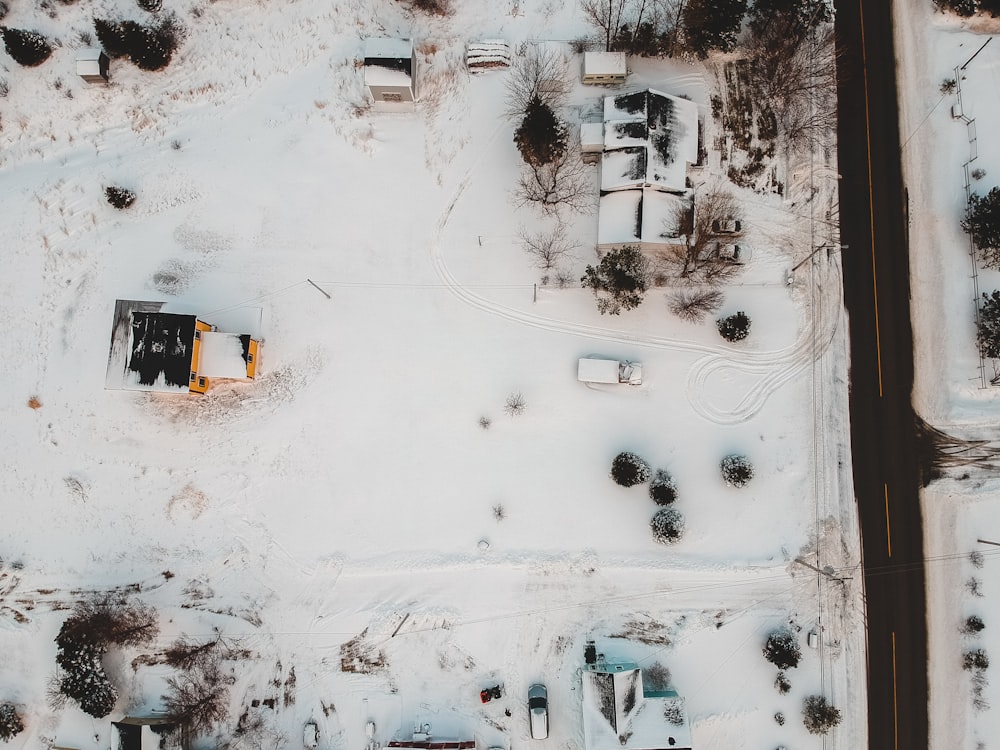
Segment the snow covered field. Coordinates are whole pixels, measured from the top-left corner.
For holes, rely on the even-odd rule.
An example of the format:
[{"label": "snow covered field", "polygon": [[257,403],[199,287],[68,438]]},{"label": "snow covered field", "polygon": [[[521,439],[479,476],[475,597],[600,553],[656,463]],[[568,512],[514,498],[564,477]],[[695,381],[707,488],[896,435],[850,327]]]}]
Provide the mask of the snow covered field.
[{"label": "snow covered field", "polygon": [[[653,290],[637,312],[602,318],[588,290],[545,285],[514,238],[519,226],[544,227],[551,221],[511,201],[519,160],[504,109],[503,73],[470,79],[461,64],[467,39],[569,39],[587,32],[574,5],[465,3],[446,21],[407,16],[392,2],[209,3],[176,8],[190,33],[169,68],[156,74],[113,62],[111,87],[89,87],[73,75],[74,52],[95,13],[141,17],[131,4],[81,2],[44,13],[15,7],[4,22],[62,40],[49,62],[31,70],[1,58],[10,93],[0,101],[3,282],[0,313],[7,322],[3,449],[8,469],[0,479],[4,508],[0,699],[19,703],[28,727],[12,744],[109,747],[109,723],[46,705],[46,679],[55,670],[53,636],[81,592],[127,586],[161,613],[161,648],[181,634],[239,636],[254,655],[234,669],[233,722],[254,699],[280,698],[270,723],[294,747],[305,720],[319,721],[322,748],[361,750],[366,719],[376,719],[380,743],[419,720],[433,723],[436,733],[519,747],[528,741],[524,691],[535,680],[549,684],[553,746],[582,747],[578,671],[587,637],[610,656],[666,666],[686,703],[696,747],[821,747],[799,721],[803,696],[824,692],[845,715],[832,744],[859,747],[866,725],[860,578],[833,583],[792,560],[847,570],[858,562],[846,422],[845,331],[836,264],[820,252],[786,285],[787,270],[810,253],[809,215],[829,208],[833,180],[825,178],[811,207],[808,163],[788,165],[786,200],[742,193],[755,257],[727,294],[722,312],[748,311],[754,330],[742,345],[725,345],[711,323],[687,325],[667,313],[667,290]],[[265,340],[259,379],[184,397],[103,390],[112,312],[116,298],[166,300],[213,320],[246,308],[262,308]],[[421,100],[414,115],[380,114],[366,110],[357,60],[364,36],[411,35],[418,41]],[[656,545],[647,526],[655,508],[644,489],[622,490],[607,477],[612,457],[632,449],[676,478],[687,532],[674,547]],[[806,652],[787,696],[773,690],[774,670],[759,654],[768,632],[790,619],[803,631],[823,628],[822,649]],[[123,696],[113,718],[158,708],[166,668],[130,666],[131,653],[107,665]],[[640,360],[646,368],[642,387],[593,390],[575,381],[576,359],[589,353]],[[644,62],[629,82],[689,96],[707,113],[710,76],[703,67]],[[596,214],[568,223],[581,249],[561,270],[575,280],[595,258]],[[341,671],[342,645],[357,637],[386,663],[365,675]],[[749,455],[757,477],[742,491],[722,484],[718,462],[730,452]],[[136,190],[137,204],[120,213],[103,200],[109,183]],[[606,90],[575,88],[567,118],[591,110]],[[499,679],[508,687],[503,706],[479,704],[478,690]],[[513,417],[502,407],[517,392],[527,404]]]},{"label": "snow covered field", "polygon": [[[965,170],[984,169],[985,176],[970,181],[971,190],[983,195],[999,183],[1000,147],[992,135],[1000,121],[1000,98],[996,84],[1000,69],[1000,49],[987,42],[1000,26],[987,19],[959,22],[934,13],[930,0],[914,0],[896,5],[901,78],[901,134],[910,202],[911,275],[916,361],[915,403],[921,416],[930,424],[959,439],[996,441],[1000,436],[996,419],[1000,390],[988,384],[996,374],[990,361],[981,373],[975,341],[975,296],[1000,288],[1000,273],[980,268],[974,281],[969,240],[959,226],[967,200]],[[1000,652],[1000,637],[993,617],[1000,594],[995,574],[997,548],[976,540],[998,541],[1000,526],[999,486],[989,472],[971,466],[929,486],[923,498],[930,640],[931,747],[986,748],[995,734],[1000,693],[996,684],[986,684],[982,694],[983,707],[974,708],[971,673],[961,671],[963,653],[982,647],[993,656]],[[957,79],[966,122],[951,115],[959,93],[945,94],[939,88],[946,79]],[[987,627],[977,636],[964,636],[958,631],[967,617],[979,615]],[[969,558],[972,551],[983,555],[978,562]]]}]

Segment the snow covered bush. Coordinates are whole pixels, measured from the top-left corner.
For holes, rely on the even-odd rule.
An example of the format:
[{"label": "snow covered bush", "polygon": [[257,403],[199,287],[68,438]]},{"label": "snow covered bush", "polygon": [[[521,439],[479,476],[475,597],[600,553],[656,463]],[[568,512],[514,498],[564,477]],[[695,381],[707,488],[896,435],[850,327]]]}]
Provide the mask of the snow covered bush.
[{"label": "snow covered bush", "polygon": [[422,12],[434,15],[444,16],[450,12],[450,8],[448,0],[405,0],[406,5],[414,12]]},{"label": "snow covered bush", "polygon": [[648,262],[639,247],[628,246],[607,253],[596,267],[588,265],[580,282],[584,288],[591,288],[597,298],[599,311],[603,314],[617,315],[623,310],[630,310],[639,306],[649,285],[650,275]]},{"label": "snow covered bush", "polygon": [[6,742],[10,740],[24,729],[24,725],[14,705],[9,703],[0,704],[0,740]]},{"label": "snow covered bush", "polygon": [[825,734],[840,723],[842,719],[840,711],[828,703],[826,698],[822,696],[810,696],[805,699],[803,711],[803,724],[811,734]]},{"label": "snow covered bush", "polygon": [[733,342],[739,341],[744,339],[749,335],[751,322],[748,316],[742,310],[732,315],[717,320],[717,325],[720,335],[728,341]]},{"label": "snow covered bush", "polygon": [[682,537],[684,526],[684,519],[681,513],[675,509],[667,507],[657,511],[651,520],[650,525],[654,539],[661,544],[671,544],[678,541]]},{"label": "snow covered bush", "polygon": [[526,402],[523,396],[519,391],[508,395],[504,407],[505,413],[512,417],[522,415],[526,408]]},{"label": "snow covered bush", "polygon": [[108,203],[120,210],[127,208],[134,203],[136,196],[134,192],[125,188],[114,186],[109,186],[105,188],[105,193]]},{"label": "snow covered bush", "polygon": [[162,0],[137,0],[138,7],[148,12],[153,13],[159,12],[162,7]]},{"label": "snow covered bush", "polygon": [[662,469],[657,469],[650,483],[649,490],[650,497],[657,505],[670,505],[675,501],[677,496],[676,485],[671,475],[666,471]]},{"label": "snow covered bush", "polygon": [[962,228],[971,236],[977,248],[981,262],[986,266],[994,269],[1000,267],[1000,188],[994,187],[984,196],[974,193],[969,198],[965,216],[961,223]]},{"label": "snow covered bush", "polygon": [[720,466],[722,477],[727,485],[735,487],[743,487],[754,477],[754,468],[746,456],[738,455],[729,455],[722,459]]},{"label": "snow covered bush", "polygon": [[23,66],[34,67],[39,65],[49,58],[52,52],[51,46],[43,35],[35,31],[4,27],[0,27],[0,35],[2,35],[6,51],[14,61]]},{"label": "snow covered bush", "polygon": [[801,658],[801,649],[796,635],[790,628],[783,628],[770,634],[763,649],[763,656],[780,670],[784,670],[797,667]]},{"label": "snow covered bush", "polygon": [[624,487],[631,487],[649,480],[651,473],[649,465],[639,456],[631,452],[626,451],[618,454],[613,460],[610,475],[617,484]]},{"label": "snow covered bush", "polygon": [[785,672],[783,671],[779,671],[775,679],[774,685],[779,694],[783,695],[788,694],[791,688],[791,684]]},{"label": "snow covered bush", "polygon": [[988,669],[990,663],[988,655],[984,649],[976,649],[971,651],[966,652],[963,656],[962,666],[964,670],[971,671],[983,671]]},{"label": "snow covered bush", "polygon": [[975,615],[967,617],[962,626],[961,632],[966,635],[974,635],[982,631],[986,627],[981,617]]}]

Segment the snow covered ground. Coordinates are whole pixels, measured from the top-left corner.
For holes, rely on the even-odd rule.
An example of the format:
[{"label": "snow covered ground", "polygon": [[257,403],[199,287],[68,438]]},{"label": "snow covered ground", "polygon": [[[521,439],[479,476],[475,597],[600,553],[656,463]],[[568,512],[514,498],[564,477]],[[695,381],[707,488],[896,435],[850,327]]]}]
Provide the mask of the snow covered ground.
[{"label": "snow covered ground", "polygon": [[[959,439],[998,440],[997,416],[1000,389],[988,385],[996,373],[990,361],[981,372],[975,341],[975,298],[1000,287],[1000,273],[980,268],[974,279],[969,240],[959,226],[966,202],[966,173],[981,168],[986,175],[969,181],[971,191],[984,194],[999,183],[1000,147],[993,135],[1000,120],[1000,95],[996,86],[1000,70],[1000,49],[989,41],[1000,25],[985,18],[961,22],[934,13],[930,0],[896,3],[898,56],[901,76],[901,134],[910,202],[911,275],[916,361],[915,403],[923,419]],[[982,748],[995,734],[1000,693],[996,684],[986,684],[982,696],[985,706],[974,709],[971,674],[961,671],[962,653],[981,647],[995,656],[1000,650],[997,624],[992,620],[1000,595],[994,570],[997,548],[977,540],[1000,541],[1000,486],[990,472],[971,467],[930,485],[923,497],[930,637],[931,747]],[[959,630],[965,618],[980,615],[987,626],[979,636],[962,636]],[[958,80],[958,92],[944,94],[940,85],[947,79]],[[966,119],[954,119],[952,107],[960,103]],[[969,558],[972,552],[981,553],[981,561]]]},{"label": "snow covered ground", "polygon": [[[582,747],[578,670],[587,637],[611,656],[666,666],[687,704],[696,747],[820,747],[798,718],[804,695],[823,692],[845,713],[832,745],[863,745],[866,727],[860,578],[833,583],[792,559],[848,571],[859,562],[847,439],[845,340],[837,263],[819,252],[787,285],[788,270],[814,246],[809,219],[833,205],[830,165],[788,164],[785,199],[743,193],[754,260],[727,292],[723,313],[747,310],[754,330],[742,345],[725,345],[711,323],[687,325],[666,312],[667,289],[654,290],[637,312],[601,317],[588,291],[545,283],[515,239],[519,227],[547,228],[551,221],[511,200],[519,159],[505,118],[503,73],[469,79],[461,62],[469,38],[570,39],[587,32],[575,5],[462,3],[448,20],[408,17],[392,2],[203,3],[175,8],[190,32],[169,69],[149,74],[115,61],[109,88],[88,86],[73,75],[74,54],[95,13],[142,18],[131,3],[81,2],[11,10],[6,25],[37,29],[62,43],[44,66],[24,70],[2,56],[0,190],[4,203],[1,316],[7,322],[0,491],[4,504],[0,699],[20,704],[28,729],[12,743],[108,747],[109,724],[45,701],[62,611],[87,591],[127,587],[162,613],[161,647],[180,634],[237,636],[255,655],[235,668],[232,723],[253,700],[277,699],[270,724],[295,747],[303,721],[317,719],[323,748],[363,748],[365,720],[376,719],[380,743],[417,721],[433,723],[435,735],[474,736],[486,745],[528,742],[524,691],[535,680],[549,684],[553,746]],[[198,311],[210,322],[247,307],[263,309],[262,376],[190,398],[103,390],[112,313],[116,298],[166,300]],[[365,35],[415,37],[422,99],[413,115],[379,114],[366,109],[357,61]],[[655,544],[647,527],[655,508],[643,489],[622,490],[607,477],[612,457],[632,449],[676,478],[686,536],[671,548]],[[760,650],[769,631],[790,619],[805,632],[822,628],[822,649],[806,651],[789,695],[779,696]],[[629,83],[691,97],[707,115],[711,75],[686,64],[642,62]],[[115,717],[159,707],[164,667],[131,667],[127,653],[107,665],[123,692]],[[575,381],[576,359],[589,353],[640,360],[646,368],[642,387],[593,390]],[[573,280],[595,259],[596,214],[570,217],[579,252],[560,269]],[[742,491],[725,487],[718,474],[719,459],[733,452],[751,457],[757,477]],[[341,646],[353,639],[385,664],[364,675],[341,671]],[[566,116],[591,112],[605,90],[576,87]],[[121,213],[104,202],[104,185],[135,189],[136,205]],[[508,689],[502,705],[479,703],[478,690],[499,679]],[[503,404],[515,392],[526,400],[523,414],[507,415]]]}]

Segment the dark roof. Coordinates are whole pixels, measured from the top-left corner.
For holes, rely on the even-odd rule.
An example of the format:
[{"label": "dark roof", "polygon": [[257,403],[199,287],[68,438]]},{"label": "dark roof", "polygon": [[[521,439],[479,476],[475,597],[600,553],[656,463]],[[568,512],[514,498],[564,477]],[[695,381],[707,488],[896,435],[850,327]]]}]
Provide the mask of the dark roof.
[{"label": "dark roof", "polygon": [[179,387],[188,387],[190,375],[196,316],[157,312],[133,312],[131,321],[132,333],[131,349],[128,355],[127,369],[138,374],[140,385],[153,386],[162,374],[165,384]]}]

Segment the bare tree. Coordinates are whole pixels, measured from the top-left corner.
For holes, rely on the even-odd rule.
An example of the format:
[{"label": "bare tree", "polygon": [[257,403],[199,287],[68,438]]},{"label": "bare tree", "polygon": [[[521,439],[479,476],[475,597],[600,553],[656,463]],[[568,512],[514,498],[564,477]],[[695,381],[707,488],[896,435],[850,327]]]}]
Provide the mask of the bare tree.
[{"label": "bare tree", "polygon": [[826,23],[807,33],[792,33],[782,24],[773,24],[762,29],[750,39],[750,47],[752,83],[757,99],[773,111],[781,132],[791,149],[827,144],[836,127],[836,49],[832,23]]},{"label": "bare tree", "polygon": [[573,153],[566,153],[550,163],[539,165],[524,165],[514,191],[515,206],[535,204],[546,214],[557,215],[563,206],[577,213],[587,213],[592,210],[596,199],[596,191],[591,183],[589,173],[577,154]]},{"label": "bare tree", "polygon": [[519,119],[525,115],[531,102],[537,99],[556,113],[564,104],[570,88],[568,62],[563,54],[554,48],[528,43],[523,54],[516,58],[508,74],[506,85],[508,97],[505,113],[507,117]]},{"label": "bare tree", "polygon": [[154,609],[136,600],[131,600],[121,595],[104,595],[87,599],[78,603],[69,618],[64,622],[56,639],[58,644],[73,642],[78,643],[91,643],[103,646],[114,645],[125,647],[135,646],[147,643],[158,635],[157,613]]},{"label": "bare tree", "polygon": [[721,307],[724,298],[722,292],[716,289],[703,289],[699,290],[678,291],[671,296],[668,301],[668,307],[671,312],[683,320],[690,322],[701,322],[705,317],[718,311]]},{"label": "bare tree", "polygon": [[220,672],[217,664],[211,663],[200,668],[189,671],[167,680],[168,692],[163,698],[167,716],[174,722],[183,727],[190,736],[198,736],[210,733],[218,723],[227,720],[229,713],[229,687]]},{"label": "bare tree", "polygon": [[531,234],[523,226],[518,229],[518,238],[524,250],[532,257],[537,268],[544,270],[550,270],[556,266],[559,260],[571,254],[577,246],[566,234],[566,228],[561,222],[557,222],[556,226],[550,230]]},{"label": "bare tree", "polygon": [[738,265],[723,257],[717,251],[718,239],[726,225],[730,225],[741,219],[741,209],[734,196],[725,190],[713,188],[695,198],[691,204],[680,206],[665,231],[671,235],[685,238],[685,244],[673,252],[667,251],[660,255],[655,271],[659,274],[684,280],[690,283],[720,283],[737,274],[739,269]]},{"label": "bare tree", "polygon": [[584,14],[587,19],[604,37],[605,50],[611,51],[613,42],[616,38],[621,28],[626,8],[629,4],[629,0],[582,0],[581,5]]}]

